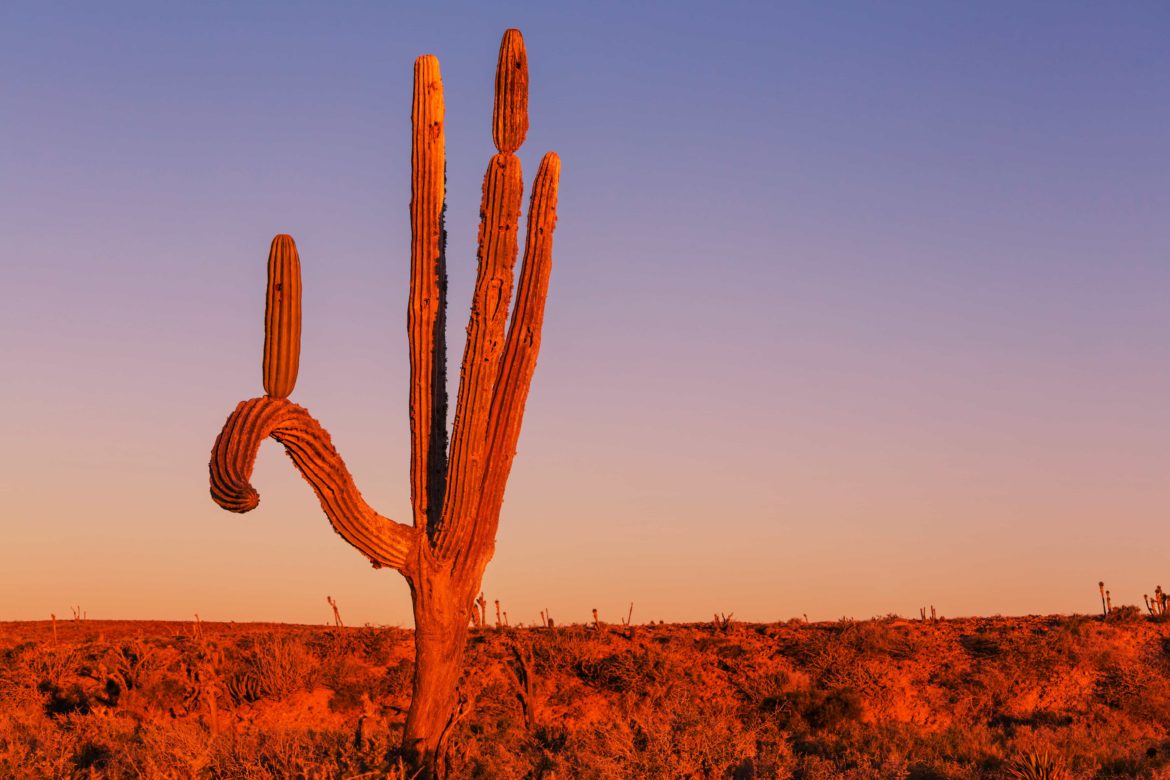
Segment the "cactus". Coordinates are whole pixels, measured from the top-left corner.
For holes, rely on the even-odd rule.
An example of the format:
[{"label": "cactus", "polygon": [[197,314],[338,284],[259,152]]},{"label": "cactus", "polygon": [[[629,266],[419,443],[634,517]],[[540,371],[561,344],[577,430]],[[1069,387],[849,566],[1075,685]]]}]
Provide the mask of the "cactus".
[{"label": "cactus", "polygon": [[550,272],[560,168],[559,158],[551,151],[542,159],[532,188],[522,266],[516,284],[516,302],[509,322],[523,186],[520,161],[515,155],[527,132],[528,62],[520,32],[508,29],[503,38],[496,73],[492,136],[498,153],[491,158],[484,178],[476,281],[449,451],[447,444],[446,346],[445,341],[446,279],[444,104],[438,59],[426,54],[415,61],[412,117],[411,256],[407,325],[410,360],[411,491],[413,526],[383,517],[365,502],[324,428],[303,408],[288,400],[297,376],[301,317],[299,263],[293,238],[278,234],[270,249],[263,366],[265,396],[242,401],[230,415],[214,445],[209,468],[212,500],[228,511],[246,512],[258,506],[259,496],[249,482],[259,445],[269,436],[280,443],[315,492],[334,530],[378,567],[395,568],[409,581],[414,611],[416,656],[413,695],[404,730],[403,750],[420,778],[444,774],[445,750],[459,699],[458,686],[470,615],[478,602],[481,623],[486,617],[486,602],[479,593],[483,572],[492,555],[506,483],[515,454],[525,404],[537,360]]}]

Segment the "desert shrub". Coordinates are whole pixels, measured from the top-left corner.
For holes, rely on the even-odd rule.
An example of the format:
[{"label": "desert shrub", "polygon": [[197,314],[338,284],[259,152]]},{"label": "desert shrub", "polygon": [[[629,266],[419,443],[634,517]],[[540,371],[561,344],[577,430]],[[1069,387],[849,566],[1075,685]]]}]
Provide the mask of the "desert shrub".
[{"label": "desert shrub", "polygon": [[206,760],[206,767],[201,775],[212,779],[247,778],[251,780],[276,780],[286,778],[313,778],[350,777],[360,774],[392,780],[400,780],[403,776],[399,768],[384,761],[384,747],[380,743],[374,750],[355,744],[352,733],[335,731],[324,733],[298,729],[274,729],[242,734],[230,739],[216,739]]},{"label": "desert shrub", "polygon": [[584,658],[577,661],[574,671],[581,680],[592,687],[617,693],[630,692],[646,692],[650,686],[659,684],[669,672],[667,664],[663,657],[646,652],[629,651],[605,656],[596,659]]},{"label": "desert shrub", "polygon": [[533,737],[539,749],[543,752],[556,754],[564,752],[570,737],[570,731],[562,724],[540,725],[534,730]]},{"label": "desert shrub", "polygon": [[809,639],[794,648],[794,657],[807,672],[818,686],[827,688],[851,685],[856,679],[855,674],[858,667],[858,656],[855,650],[836,641],[837,632],[819,629],[810,635]]},{"label": "desert shrub", "polygon": [[388,666],[382,678],[380,690],[391,696],[399,696],[410,695],[412,689],[414,664],[408,659],[401,659],[397,662]]},{"label": "desert shrub", "polygon": [[108,766],[113,755],[113,751],[109,746],[97,742],[85,741],[71,760],[78,770],[89,770],[91,774],[96,770],[103,769]]},{"label": "desert shrub", "polygon": [[144,720],[136,725],[132,734],[125,740],[120,742],[109,771],[109,777],[173,778],[198,776],[206,766],[215,743],[203,728],[196,724],[182,721],[161,722],[150,720]]},{"label": "desert shrub", "polygon": [[1103,669],[1094,686],[1094,695],[1107,706],[1114,709],[1120,709],[1135,698],[1142,696],[1146,681],[1142,668],[1131,665],[1114,664]]},{"label": "desert shrub", "polygon": [[27,671],[27,675],[36,681],[38,685],[50,688],[61,688],[69,677],[75,674],[80,661],[80,654],[78,649],[71,646],[40,646],[24,656],[24,666]]},{"label": "desert shrub", "polygon": [[855,650],[860,655],[886,657],[897,660],[911,659],[920,647],[915,635],[915,628],[894,615],[883,619],[847,624],[841,631],[839,641]]},{"label": "desert shrub", "polygon": [[749,651],[742,645],[734,642],[730,642],[718,646],[715,650],[715,655],[722,659],[741,659],[748,655]]},{"label": "desert shrub", "polygon": [[1143,620],[1143,613],[1142,609],[1135,605],[1125,605],[1114,608],[1109,617],[1110,621],[1116,623],[1131,623]]},{"label": "desert shrub", "polygon": [[78,683],[70,683],[61,687],[45,681],[37,686],[38,690],[47,696],[44,707],[46,715],[53,717],[78,713],[87,714],[91,711],[92,705],[89,693]]},{"label": "desert shrub", "polygon": [[809,689],[784,693],[765,699],[760,706],[762,710],[773,715],[779,728],[789,731],[816,731],[840,729],[844,724],[858,721],[862,714],[860,697],[856,690],[849,688],[827,690]]},{"label": "desert shrub", "polygon": [[278,636],[265,638],[256,644],[249,660],[249,670],[259,683],[259,691],[264,695],[276,698],[283,698],[296,691],[312,689],[316,683],[320,663],[301,643],[291,638]]},{"label": "desert shrub", "polygon": [[972,657],[982,659],[999,657],[1004,651],[1001,642],[998,638],[979,633],[962,635],[959,641],[962,648],[968,652]]},{"label": "desert shrub", "polygon": [[951,775],[944,770],[928,764],[916,763],[908,766],[905,774],[906,780],[952,780]]},{"label": "desert shrub", "polygon": [[842,723],[859,720],[862,713],[859,694],[854,689],[837,689],[826,692],[816,691],[802,711],[802,717],[809,726],[815,730],[838,728]]},{"label": "desert shrub", "polygon": [[1078,637],[1082,635],[1086,628],[1098,622],[1101,617],[1098,615],[1075,614],[1064,617],[1061,622],[1062,627],[1070,634]]},{"label": "desert shrub", "polygon": [[[596,640],[581,626],[564,626],[530,636],[527,646],[532,656],[534,672],[539,676],[546,676],[571,671],[581,659],[592,657],[596,652]],[[669,639],[665,637],[655,637],[655,641]]]},{"label": "desert shrub", "polygon": [[402,629],[366,626],[361,628],[352,630],[348,635],[350,641],[358,654],[371,665],[384,666],[390,663],[397,646],[404,641],[410,641],[410,633]]},{"label": "desert shrub", "polygon": [[158,673],[159,669],[165,667],[167,659],[163,658],[159,650],[140,639],[136,639],[122,645],[109,654],[111,672],[123,688],[129,690],[140,688]]},{"label": "desert shrub", "polygon": [[1014,716],[1006,713],[1000,713],[990,718],[989,725],[994,728],[1002,728],[1010,738],[1020,727],[1035,729],[1041,728],[1054,729],[1063,728],[1072,724],[1074,719],[1071,715],[1059,713],[1043,709],[1037,709],[1025,717]]},{"label": "desert shrub", "polygon": [[1136,754],[1109,759],[1101,763],[1096,774],[1097,778],[1148,778],[1160,780],[1170,776],[1168,769],[1170,765],[1170,745],[1163,744],[1161,750],[1152,746]]},{"label": "desert shrub", "polygon": [[328,705],[331,710],[337,712],[349,712],[361,708],[363,696],[376,695],[375,690],[379,678],[370,669],[352,658],[339,658],[323,668],[320,680],[323,685],[333,691]]}]

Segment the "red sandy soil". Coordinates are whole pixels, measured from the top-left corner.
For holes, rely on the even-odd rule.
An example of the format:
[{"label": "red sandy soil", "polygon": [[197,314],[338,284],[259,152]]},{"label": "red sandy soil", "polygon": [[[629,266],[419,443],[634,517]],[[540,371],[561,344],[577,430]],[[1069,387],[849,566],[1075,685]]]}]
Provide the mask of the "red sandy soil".
[{"label": "red sandy soil", "polygon": [[[481,629],[473,631],[461,689],[465,704],[451,741],[452,775],[476,778],[1096,778],[1129,777],[1170,778],[1170,623],[1129,611],[1110,617],[1062,616],[913,621],[896,618],[812,624],[713,624]],[[401,629],[140,621],[58,621],[56,639],[49,621],[0,623],[0,778],[401,777],[395,749],[409,702],[413,651],[411,631]]]}]

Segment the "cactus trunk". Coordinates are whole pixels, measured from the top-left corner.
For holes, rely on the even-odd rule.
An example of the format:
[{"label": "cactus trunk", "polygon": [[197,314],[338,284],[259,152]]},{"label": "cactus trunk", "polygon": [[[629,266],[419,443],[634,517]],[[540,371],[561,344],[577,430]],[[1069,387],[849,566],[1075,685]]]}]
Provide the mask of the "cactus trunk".
[{"label": "cactus trunk", "polygon": [[415,626],[415,661],[411,704],[404,727],[402,751],[419,778],[439,778],[445,776],[448,741],[460,713],[460,700],[458,688],[469,630],[468,614],[473,597],[465,581],[454,580],[447,574],[433,570],[411,587]]}]

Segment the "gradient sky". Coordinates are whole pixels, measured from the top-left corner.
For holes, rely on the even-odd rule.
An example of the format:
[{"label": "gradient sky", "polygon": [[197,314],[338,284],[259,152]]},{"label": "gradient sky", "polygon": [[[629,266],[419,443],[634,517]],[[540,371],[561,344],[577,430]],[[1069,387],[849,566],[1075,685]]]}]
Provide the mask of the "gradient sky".
[{"label": "gradient sky", "polygon": [[635,620],[702,620],[719,610],[750,620],[864,618],[934,604],[943,616],[1094,611],[1099,578],[1126,604],[1170,581],[1165,542],[1170,479],[1170,7],[1165,3],[931,3],[895,3],[377,4],[0,4],[0,619],[43,619],[80,604],[90,617],[326,622],[332,594],[348,623],[410,624],[408,588],[394,571],[375,571],[330,529],[313,495],[274,442],[263,446],[254,477],[262,505],[245,517],[220,511],[208,497],[207,461],[213,440],[236,401],[259,394],[266,251],[275,232],[295,235],[303,262],[305,328],[297,400],[325,424],[368,500],[384,514],[409,523],[406,308],[409,254],[409,118],[412,60],[424,51],[441,58],[447,102],[452,354],[459,356],[473,279],[479,187],[489,155],[492,76],[502,30],[521,27],[529,47],[532,128],[521,154],[528,183],[544,150],[557,150],[564,166],[545,338],[485,591],[521,623],[547,607],[559,622],[618,618],[633,600]]}]

